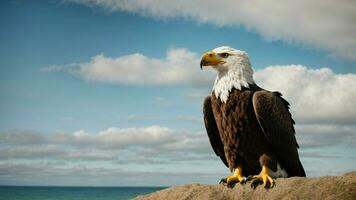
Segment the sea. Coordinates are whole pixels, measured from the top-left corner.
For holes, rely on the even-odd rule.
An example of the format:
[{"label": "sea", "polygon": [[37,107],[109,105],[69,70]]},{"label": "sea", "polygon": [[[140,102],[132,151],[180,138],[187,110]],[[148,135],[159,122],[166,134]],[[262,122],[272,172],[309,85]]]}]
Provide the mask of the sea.
[{"label": "sea", "polygon": [[0,186],[0,200],[127,200],[132,199],[138,196],[138,195],[142,195],[157,191],[167,187],[67,187],[27,186]]}]

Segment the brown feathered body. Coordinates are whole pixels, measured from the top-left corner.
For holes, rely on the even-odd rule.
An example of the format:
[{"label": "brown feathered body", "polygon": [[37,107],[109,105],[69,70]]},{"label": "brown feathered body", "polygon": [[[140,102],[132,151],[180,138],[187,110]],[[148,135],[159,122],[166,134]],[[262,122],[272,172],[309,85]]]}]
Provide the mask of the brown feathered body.
[{"label": "brown feathered body", "polygon": [[261,166],[265,165],[272,170],[276,172],[281,169],[285,171],[287,175],[276,174],[275,176],[305,176],[305,172],[300,162],[297,149],[298,145],[295,137],[294,122],[289,111],[289,105],[287,101],[282,98],[280,92],[270,92],[262,89],[255,84],[251,84],[248,88],[241,88],[241,90],[232,88],[227,101],[223,102],[213,94],[205,98],[204,105],[204,119],[210,142],[215,152],[231,171],[239,166],[242,167],[242,172],[245,176],[258,174],[261,170]]}]

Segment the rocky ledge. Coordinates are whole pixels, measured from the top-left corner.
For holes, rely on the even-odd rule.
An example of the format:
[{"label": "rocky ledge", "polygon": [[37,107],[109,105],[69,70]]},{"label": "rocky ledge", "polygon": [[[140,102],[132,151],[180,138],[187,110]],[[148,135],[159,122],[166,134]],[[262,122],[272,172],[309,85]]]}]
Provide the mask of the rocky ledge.
[{"label": "rocky ledge", "polygon": [[236,199],[337,199],[356,200],[356,171],[352,171],[341,176],[327,176],[315,178],[304,178],[300,177],[282,178],[277,179],[275,187],[268,190],[259,185],[255,190],[251,188],[249,183],[242,185],[238,184],[233,188],[227,188],[226,186],[220,185],[190,184],[181,186],[175,186],[146,195],[136,197],[135,200],[165,200],[169,199],[176,200],[192,200],[199,199],[203,200]]}]

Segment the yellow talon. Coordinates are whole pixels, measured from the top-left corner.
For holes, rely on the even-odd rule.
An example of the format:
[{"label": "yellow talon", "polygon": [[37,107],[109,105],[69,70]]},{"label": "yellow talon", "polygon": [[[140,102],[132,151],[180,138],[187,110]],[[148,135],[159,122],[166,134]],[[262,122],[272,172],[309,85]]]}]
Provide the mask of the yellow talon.
[{"label": "yellow talon", "polygon": [[247,179],[243,176],[242,175],[242,171],[241,167],[239,167],[235,169],[233,174],[230,176],[226,177],[226,178],[221,180],[220,182],[221,184],[221,182],[226,183],[227,186],[229,187],[233,187],[236,182],[240,182],[241,184],[245,183]]},{"label": "yellow talon", "polygon": [[229,176],[225,179],[228,179],[226,180],[227,184],[234,182],[241,182],[245,181],[245,177],[242,176],[242,171],[240,167],[239,167],[235,169],[233,175]]},{"label": "yellow talon", "polygon": [[269,188],[272,188],[275,184],[274,180],[269,176],[269,173],[271,170],[265,166],[263,166],[261,171],[259,175],[257,175],[253,176],[253,180],[254,179],[251,185],[254,189],[256,186],[256,182],[261,181],[263,182],[263,185],[266,189],[267,187],[267,183],[269,183]]}]

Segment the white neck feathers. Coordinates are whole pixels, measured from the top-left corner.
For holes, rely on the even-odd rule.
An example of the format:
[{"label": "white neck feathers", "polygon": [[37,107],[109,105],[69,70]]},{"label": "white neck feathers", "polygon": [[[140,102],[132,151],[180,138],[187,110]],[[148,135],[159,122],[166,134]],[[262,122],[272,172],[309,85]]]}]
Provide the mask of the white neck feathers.
[{"label": "white neck feathers", "polygon": [[227,71],[219,71],[218,75],[214,83],[213,89],[214,95],[215,93],[216,98],[220,98],[220,100],[224,103],[226,103],[228,99],[230,91],[234,88],[240,90],[241,90],[242,87],[249,88],[249,84],[254,84],[253,75],[253,71],[250,65],[250,63],[247,59],[247,61],[239,62],[234,63]]}]

